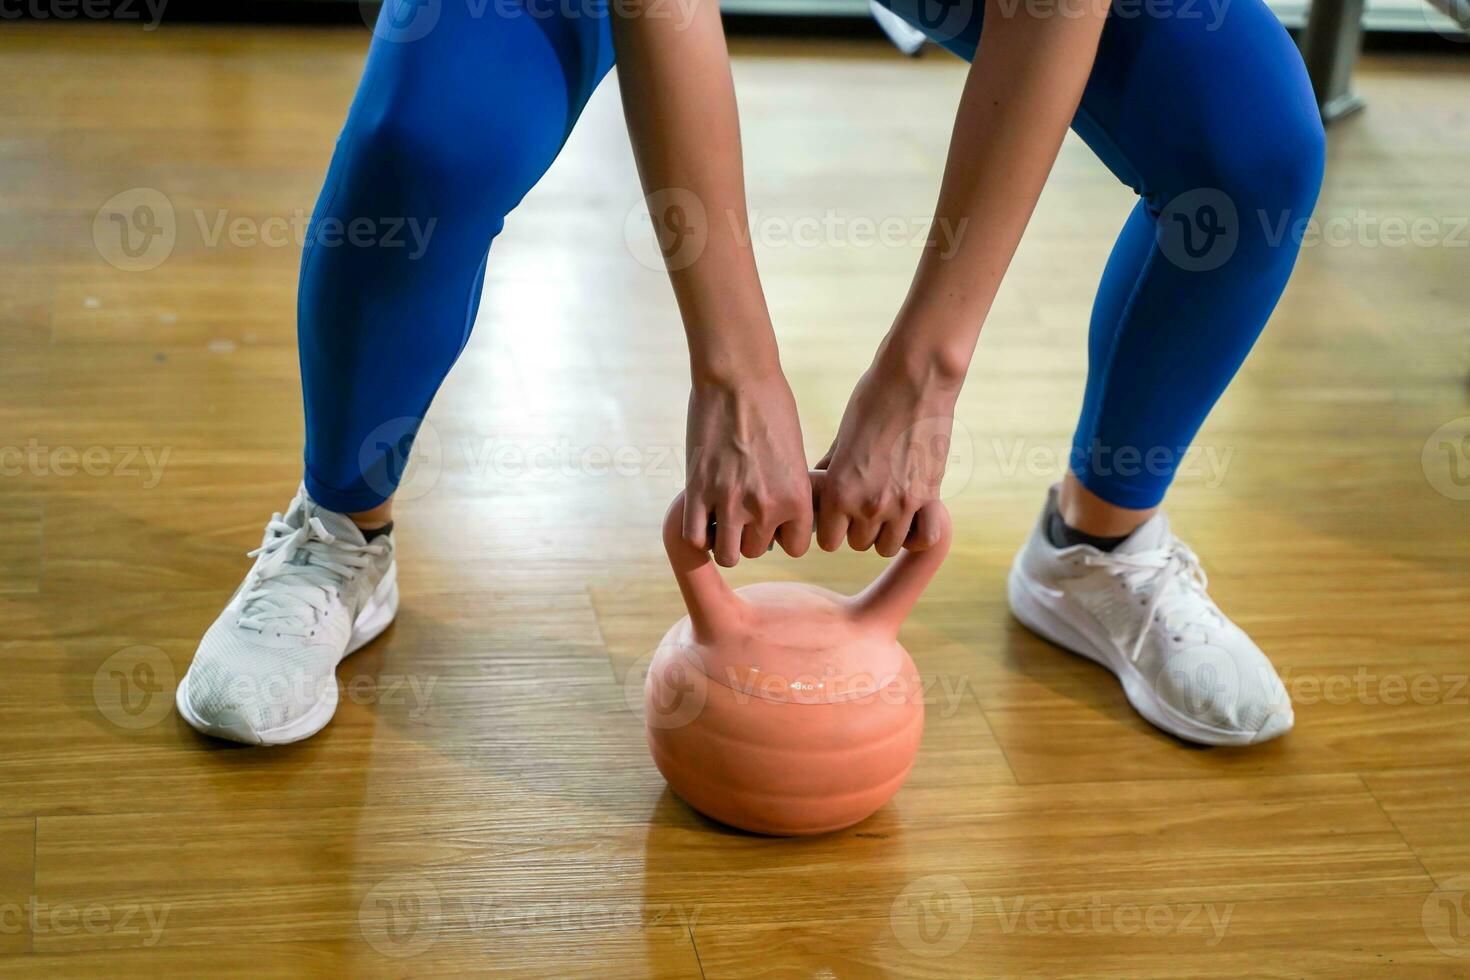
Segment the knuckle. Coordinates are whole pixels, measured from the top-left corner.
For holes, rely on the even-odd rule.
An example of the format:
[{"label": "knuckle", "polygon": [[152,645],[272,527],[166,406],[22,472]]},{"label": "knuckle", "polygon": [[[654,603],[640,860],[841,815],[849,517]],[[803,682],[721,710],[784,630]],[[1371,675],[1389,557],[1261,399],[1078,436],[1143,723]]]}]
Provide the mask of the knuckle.
[{"label": "knuckle", "polygon": [[777,502],[777,508],[781,513],[798,517],[805,513],[809,513],[811,509],[811,503],[810,494],[798,494],[793,492],[782,495]]}]

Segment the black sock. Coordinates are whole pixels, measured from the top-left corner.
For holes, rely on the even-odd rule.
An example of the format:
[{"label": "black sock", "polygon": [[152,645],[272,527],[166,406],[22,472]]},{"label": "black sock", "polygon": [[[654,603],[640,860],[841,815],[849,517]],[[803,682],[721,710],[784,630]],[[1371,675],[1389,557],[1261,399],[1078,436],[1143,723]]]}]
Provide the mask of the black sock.
[{"label": "black sock", "polygon": [[1074,529],[1065,523],[1054,499],[1049,505],[1045,521],[1046,534],[1049,541],[1055,548],[1065,548],[1077,545],[1086,544],[1105,552],[1110,552],[1130,536],[1099,537]]},{"label": "black sock", "polygon": [[360,529],[366,543],[370,543],[377,538],[383,535],[390,533],[393,529],[393,522],[390,521],[380,527],[372,529]]}]

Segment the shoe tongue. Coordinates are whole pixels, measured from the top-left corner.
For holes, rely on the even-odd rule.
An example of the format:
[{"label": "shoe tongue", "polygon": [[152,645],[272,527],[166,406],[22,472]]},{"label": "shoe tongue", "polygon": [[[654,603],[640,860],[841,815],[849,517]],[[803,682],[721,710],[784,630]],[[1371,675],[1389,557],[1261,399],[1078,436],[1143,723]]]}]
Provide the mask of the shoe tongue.
[{"label": "shoe tongue", "polygon": [[1122,554],[1133,554],[1160,550],[1165,547],[1170,537],[1170,525],[1164,513],[1160,511],[1130,534],[1127,538],[1113,549],[1113,553]]}]

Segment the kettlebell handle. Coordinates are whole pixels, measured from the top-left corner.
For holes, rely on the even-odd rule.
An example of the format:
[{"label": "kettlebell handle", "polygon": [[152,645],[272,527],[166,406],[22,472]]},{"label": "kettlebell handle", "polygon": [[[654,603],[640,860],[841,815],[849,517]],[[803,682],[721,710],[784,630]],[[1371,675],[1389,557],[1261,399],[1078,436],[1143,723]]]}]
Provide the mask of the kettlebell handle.
[{"label": "kettlebell handle", "polygon": [[[739,628],[747,611],[745,605],[722,577],[709,551],[696,548],[682,538],[685,496],[681,490],[670,505],[663,524],[663,543],[697,637],[703,642]],[[894,637],[946,557],[952,541],[952,522],[945,506],[937,501],[925,506],[938,508],[940,535],[938,541],[928,549],[916,552],[903,550],[867,588],[849,600],[854,617],[864,619]]]}]

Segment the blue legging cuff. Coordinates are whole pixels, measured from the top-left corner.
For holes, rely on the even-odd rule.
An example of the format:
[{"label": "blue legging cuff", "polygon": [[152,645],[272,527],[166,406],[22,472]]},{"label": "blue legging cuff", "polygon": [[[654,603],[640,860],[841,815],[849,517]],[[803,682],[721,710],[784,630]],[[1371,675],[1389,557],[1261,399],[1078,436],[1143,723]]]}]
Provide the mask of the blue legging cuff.
[{"label": "blue legging cuff", "polygon": [[341,513],[357,513],[369,510],[385,502],[389,497],[368,487],[364,486],[345,490],[330,486],[315,479],[309,470],[304,470],[303,481],[309,495],[314,501],[327,509]]}]

